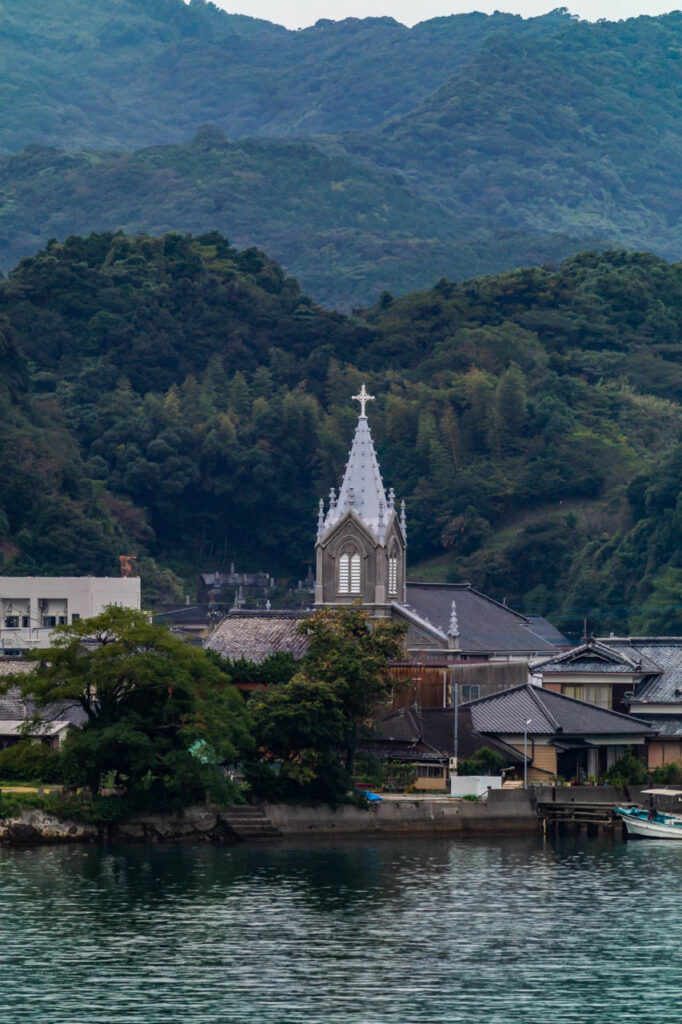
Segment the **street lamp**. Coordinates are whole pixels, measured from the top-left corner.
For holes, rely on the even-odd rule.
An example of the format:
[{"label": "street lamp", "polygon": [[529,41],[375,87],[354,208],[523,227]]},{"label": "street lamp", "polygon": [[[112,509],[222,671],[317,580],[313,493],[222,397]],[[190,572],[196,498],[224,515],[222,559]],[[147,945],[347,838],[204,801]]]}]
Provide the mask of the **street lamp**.
[{"label": "street lamp", "polygon": [[525,721],[524,730],[524,781],[523,786],[524,790],[527,789],[527,738],[528,726],[532,721],[530,718]]},{"label": "street lamp", "polygon": [[452,690],[453,722],[453,757],[451,761],[454,770],[451,774],[458,775],[458,769],[458,684],[454,678],[454,667],[450,666],[449,671]]}]

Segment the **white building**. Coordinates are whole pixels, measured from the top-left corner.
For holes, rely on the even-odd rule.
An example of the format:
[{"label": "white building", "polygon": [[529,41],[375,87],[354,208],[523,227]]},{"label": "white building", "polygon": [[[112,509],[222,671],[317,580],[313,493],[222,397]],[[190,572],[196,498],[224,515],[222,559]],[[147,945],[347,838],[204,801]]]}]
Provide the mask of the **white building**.
[{"label": "white building", "polygon": [[22,655],[28,650],[50,646],[53,627],[98,615],[111,605],[140,610],[141,602],[140,577],[0,577],[0,656]]}]

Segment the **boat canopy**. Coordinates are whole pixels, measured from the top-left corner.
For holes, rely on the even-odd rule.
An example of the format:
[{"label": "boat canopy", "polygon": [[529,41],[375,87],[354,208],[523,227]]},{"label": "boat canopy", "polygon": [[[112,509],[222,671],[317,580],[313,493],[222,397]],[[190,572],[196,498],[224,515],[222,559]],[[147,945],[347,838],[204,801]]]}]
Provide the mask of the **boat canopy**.
[{"label": "boat canopy", "polygon": [[645,789],[641,790],[641,794],[667,796],[682,796],[682,789],[652,788],[650,789]]}]

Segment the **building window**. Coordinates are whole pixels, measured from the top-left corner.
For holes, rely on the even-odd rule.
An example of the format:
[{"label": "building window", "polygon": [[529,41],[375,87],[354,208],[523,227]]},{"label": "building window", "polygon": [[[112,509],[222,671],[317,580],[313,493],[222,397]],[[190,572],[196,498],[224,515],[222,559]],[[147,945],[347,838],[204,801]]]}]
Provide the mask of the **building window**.
[{"label": "building window", "polygon": [[28,615],[24,615],[23,617],[22,615],[22,628],[29,628],[30,624],[30,618]]},{"label": "building window", "polygon": [[608,686],[597,686],[593,685],[579,686],[573,686],[565,685],[563,688],[564,695],[593,704],[605,709],[611,709],[611,688]]},{"label": "building window", "polygon": [[417,765],[417,775],[421,778],[434,778],[441,779],[445,777],[445,771],[444,767]]},{"label": "building window", "polygon": [[480,685],[465,684],[461,686],[461,698],[462,702],[479,699],[480,693]]},{"label": "building window", "polygon": [[390,596],[396,596],[398,592],[397,583],[397,558],[393,553],[388,560],[388,591]]},{"label": "building window", "polygon": [[348,594],[359,595],[361,592],[361,556],[357,553],[343,553],[339,558],[338,581],[338,590],[339,594]]},{"label": "building window", "polygon": [[60,615],[58,618],[58,623],[59,625],[63,625],[67,624],[67,619],[66,615]]},{"label": "building window", "polygon": [[351,585],[350,590],[351,594],[355,594],[359,595],[361,592],[361,558],[358,553],[354,553],[351,557],[350,562],[350,581]]},{"label": "building window", "polygon": [[5,628],[19,628],[19,616],[12,616],[14,615],[5,617]]},{"label": "building window", "polygon": [[338,592],[341,594],[345,594],[349,593],[350,585],[350,558],[349,554],[345,553],[340,556],[339,562],[338,581]]},{"label": "building window", "polygon": [[47,615],[42,617],[42,622],[43,628],[54,628],[56,625],[56,616]]},{"label": "building window", "polygon": [[79,613],[73,613],[72,616],[72,623],[75,622],[79,621],[81,617]]}]

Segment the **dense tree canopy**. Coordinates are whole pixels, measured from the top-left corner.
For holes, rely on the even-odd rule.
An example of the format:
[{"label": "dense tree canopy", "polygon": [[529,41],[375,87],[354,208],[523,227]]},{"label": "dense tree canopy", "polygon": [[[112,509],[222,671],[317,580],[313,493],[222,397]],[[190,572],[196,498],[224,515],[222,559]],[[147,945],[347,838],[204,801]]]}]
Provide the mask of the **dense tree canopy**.
[{"label": "dense tree canopy", "polygon": [[408,502],[410,578],[470,580],[480,588],[532,611],[565,616],[559,624],[625,629],[653,593],[671,585],[667,569],[677,569],[681,373],[682,269],[648,254],[582,253],[556,269],[530,268],[458,284],[442,280],[432,290],[382,299],[364,314],[347,317],[319,308],[262,252],[236,250],[222,236],[139,238],[110,234],[52,244],[0,283],[0,313],[14,371],[11,386],[0,390],[7,425],[0,450],[0,538],[4,572],[116,573],[119,553],[137,552],[146,595],[195,588],[197,572],[230,565],[302,579],[311,562],[316,501],[340,480],[356,417],[350,398],[364,380],[377,398],[369,413],[385,479]]},{"label": "dense tree canopy", "polygon": [[384,619],[371,623],[366,613],[356,608],[320,611],[300,623],[299,630],[308,637],[308,650],[297,673],[291,680],[254,697],[250,704],[261,760],[250,772],[253,787],[264,795],[294,796],[338,800],[344,796],[349,786],[359,728],[389,695],[395,682],[389,674],[388,665],[403,655],[404,625]]},{"label": "dense tree canopy", "polygon": [[226,782],[219,764],[235,760],[251,746],[248,720],[242,699],[225,674],[206,654],[161,627],[153,625],[145,613],[113,607],[98,616],[58,628],[51,647],[28,655],[38,663],[34,672],[24,678],[24,695],[32,697],[36,710],[34,726],[38,731],[49,709],[79,708],[84,715],[83,727],[70,733],[62,754],[71,780],[88,786],[97,795],[103,778],[113,772],[115,784],[140,803],[158,807],[166,803],[188,804],[204,798],[207,790],[215,797],[226,797]]}]

